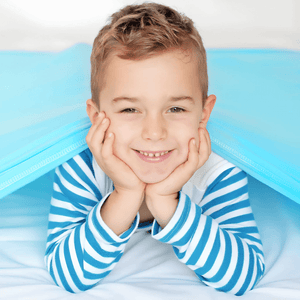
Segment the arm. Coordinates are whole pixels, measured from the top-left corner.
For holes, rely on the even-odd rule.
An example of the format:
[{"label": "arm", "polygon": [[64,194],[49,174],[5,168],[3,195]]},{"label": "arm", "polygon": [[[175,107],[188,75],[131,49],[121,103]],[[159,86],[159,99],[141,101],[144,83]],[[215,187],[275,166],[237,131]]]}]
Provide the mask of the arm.
[{"label": "arm", "polygon": [[[245,173],[234,166],[220,173],[215,173],[209,178],[210,183],[207,188],[200,205],[194,204],[189,197],[180,191],[179,201],[175,212],[168,223],[162,230],[158,223],[154,221],[152,235],[155,239],[171,244],[178,259],[194,271],[201,281],[210,286],[222,291],[240,295],[253,288],[264,272],[264,259],[261,241],[249,202],[248,195],[247,177]],[[198,203],[201,199],[192,199]],[[160,210],[157,203],[157,215]]]},{"label": "arm", "polygon": [[[130,215],[123,219],[120,214],[118,222],[117,234],[105,222],[102,218],[102,213],[101,208],[112,200],[115,204],[119,205],[126,204],[127,199],[123,201],[114,197],[114,192],[103,197],[98,188],[90,168],[85,161],[84,153],[81,153],[56,169],[54,181],[54,189],[51,204],[49,219],[47,246],[45,258],[46,264],[49,271],[56,284],[63,287],[70,292],[77,292],[89,289],[110,273],[123,254],[126,244],[137,227],[139,222],[138,207],[131,208]],[[140,199],[129,199],[132,202],[138,203]],[[123,212],[123,208],[119,206],[119,211]]]}]

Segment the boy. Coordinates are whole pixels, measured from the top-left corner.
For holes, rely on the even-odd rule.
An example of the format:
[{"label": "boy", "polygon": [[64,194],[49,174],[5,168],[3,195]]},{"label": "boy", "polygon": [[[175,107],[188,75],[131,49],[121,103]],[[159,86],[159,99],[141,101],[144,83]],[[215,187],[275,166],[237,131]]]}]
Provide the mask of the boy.
[{"label": "boy", "polygon": [[191,20],[168,7],[153,3],[127,6],[112,16],[111,24],[106,25],[99,33],[94,42],[91,58],[91,79],[92,99],[87,100],[87,112],[92,124],[86,139],[89,148],[60,166],[56,169],[49,221],[48,239],[45,260],[50,273],[56,283],[72,293],[89,289],[110,273],[121,258],[127,242],[137,230],[146,230],[155,239],[172,245],[177,258],[194,272],[202,282],[219,290],[240,295],[253,288],[264,272],[264,260],[261,241],[248,199],[247,177],[244,172],[211,151],[211,143],[206,126],[216,100],[216,95],[207,96],[208,86],[206,55],[201,39]]}]

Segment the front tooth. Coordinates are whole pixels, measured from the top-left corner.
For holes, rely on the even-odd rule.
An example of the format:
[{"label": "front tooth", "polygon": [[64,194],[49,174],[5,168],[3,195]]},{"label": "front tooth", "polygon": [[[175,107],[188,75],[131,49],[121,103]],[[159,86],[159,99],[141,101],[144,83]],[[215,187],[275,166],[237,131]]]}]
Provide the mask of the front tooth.
[{"label": "front tooth", "polygon": [[153,153],[149,153],[148,155],[149,157],[153,157],[155,155]]},{"label": "front tooth", "polygon": [[157,157],[161,155],[160,153],[155,153],[155,157]]}]

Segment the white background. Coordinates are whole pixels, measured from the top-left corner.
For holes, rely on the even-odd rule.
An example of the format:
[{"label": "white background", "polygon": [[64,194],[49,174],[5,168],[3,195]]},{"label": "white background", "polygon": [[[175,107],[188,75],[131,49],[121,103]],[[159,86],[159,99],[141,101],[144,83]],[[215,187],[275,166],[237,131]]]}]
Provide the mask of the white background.
[{"label": "white background", "polygon": [[[202,38],[206,48],[276,48],[300,50],[300,0],[161,0],[156,2],[170,6],[185,14],[193,20]],[[82,42],[92,44],[96,35],[111,14],[128,4],[141,3],[145,1],[112,0],[4,0],[0,0],[0,50],[43,50],[58,51],[69,47],[76,43]]]}]

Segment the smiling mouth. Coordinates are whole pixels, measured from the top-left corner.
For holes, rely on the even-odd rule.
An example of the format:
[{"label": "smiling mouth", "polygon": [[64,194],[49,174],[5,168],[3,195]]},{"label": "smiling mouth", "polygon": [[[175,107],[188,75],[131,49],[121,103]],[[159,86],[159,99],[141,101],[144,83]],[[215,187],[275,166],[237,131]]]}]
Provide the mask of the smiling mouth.
[{"label": "smiling mouth", "polygon": [[156,152],[152,151],[147,151],[149,152],[143,151],[135,150],[136,152],[140,153],[145,156],[148,157],[159,157],[164,155],[172,151],[173,150],[159,151]]}]

